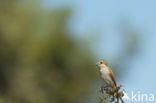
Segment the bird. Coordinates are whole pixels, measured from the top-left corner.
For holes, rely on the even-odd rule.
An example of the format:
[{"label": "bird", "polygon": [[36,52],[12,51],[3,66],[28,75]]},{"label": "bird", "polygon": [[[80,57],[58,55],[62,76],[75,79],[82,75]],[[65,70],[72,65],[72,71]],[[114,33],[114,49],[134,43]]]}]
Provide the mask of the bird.
[{"label": "bird", "polygon": [[104,83],[105,87],[111,88],[115,88],[117,85],[114,74],[111,69],[108,65],[104,60],[99,60],[96,64],[97,68],[99,68],[100,76],[102,79]]}]

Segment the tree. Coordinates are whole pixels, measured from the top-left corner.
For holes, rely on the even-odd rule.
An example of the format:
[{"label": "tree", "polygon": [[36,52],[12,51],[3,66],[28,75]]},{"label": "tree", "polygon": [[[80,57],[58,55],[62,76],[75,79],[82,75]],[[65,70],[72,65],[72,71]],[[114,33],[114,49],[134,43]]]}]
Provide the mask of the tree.
[{"label": "tree", "polygon": [[70,14],[70,9],[48,11],[38,5],[30,4],[31,1],[23,0],[24,1],[16,0],[0,0],[1,7],[0,18],[0,57],[0,65],[1,101],[7,103],[56,103],[71,103],[75,102],[81,98],[82,96],[86,95],[89,86],[93,81],[95,76],[94,71],[94,66],[88,66],[88,64],[94,64],[92,56],[88,52],[90,51],[84,50],[78,46],[69,35],[69,33],[66,27],[66,23]]}]

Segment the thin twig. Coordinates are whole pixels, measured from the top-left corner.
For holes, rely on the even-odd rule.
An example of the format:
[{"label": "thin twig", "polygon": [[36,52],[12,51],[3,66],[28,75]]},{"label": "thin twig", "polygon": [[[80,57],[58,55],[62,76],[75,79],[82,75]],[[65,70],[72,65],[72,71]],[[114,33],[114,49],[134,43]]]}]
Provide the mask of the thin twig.
[{"label": "thin twig", "polygon": [[123,99],[120,97],[121,102],[124,103]]}]

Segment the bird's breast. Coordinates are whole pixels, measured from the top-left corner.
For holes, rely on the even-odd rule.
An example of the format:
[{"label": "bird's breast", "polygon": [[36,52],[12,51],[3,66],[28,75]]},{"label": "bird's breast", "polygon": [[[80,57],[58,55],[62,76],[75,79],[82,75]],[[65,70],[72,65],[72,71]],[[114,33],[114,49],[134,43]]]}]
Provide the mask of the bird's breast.
[{"label": "bird's breast", "polygon": [[100,71],[100,73],[105,74],[109,74],[109,72],[108,68],[101,68]]},{"label": "bird's breast", "polygon": [[113,82],[111,77],[110,74],[109,68],[100,68],[100,72],[102,80],[104,81],[105,85],[109,86],[114,87],[114,82]]},{"label": "bird's breast", "polygon": [[111,80],[109,73],[110,73],[108,69],[109,68],[103,68],[100,70],[101,78],[104,80]]}]

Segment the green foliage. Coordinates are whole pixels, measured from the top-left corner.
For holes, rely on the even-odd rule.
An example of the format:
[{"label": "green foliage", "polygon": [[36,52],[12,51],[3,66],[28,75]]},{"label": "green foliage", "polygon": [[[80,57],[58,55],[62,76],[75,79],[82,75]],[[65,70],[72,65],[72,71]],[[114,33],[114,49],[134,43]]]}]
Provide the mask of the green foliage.
[{"label": "green foliage", "polygon": [[0,102],[9,103],[71,103],[75,102],[81,98],[82,96],[86,95],[89,85],[93,82],[95,75],[94,66],[87,64],[94,64],[92,56],[88,52],[87,50],[82,50],[69,36],[68,31],[66,27],[66,23],[70,14],[70,9],[61,10],[47,11],[37,5],[31,4],[31,1],[23,0],[22,1],[16,0],[0,0],[0,49],[0,91],[1,98]]},{"label": "green foliage", "polygon": [[117,86],[113,88],[107,88],[109,87],[105,88],[107,87],[101,87],[99,91],[99,93],[100,91],[103,95],[104,96],[99,98],[100,102],[98,103],[106,103],[104,102],[108,101],[112,103],[115,103],[113,102],[118,103],[119,103],[119,99],[121,102],[121,103],[125,103],[124,102],[122,98],[124,95],[124,91],[122,91],[124,90],[120,91],[121,87],[121,85],[117,85]]}]

